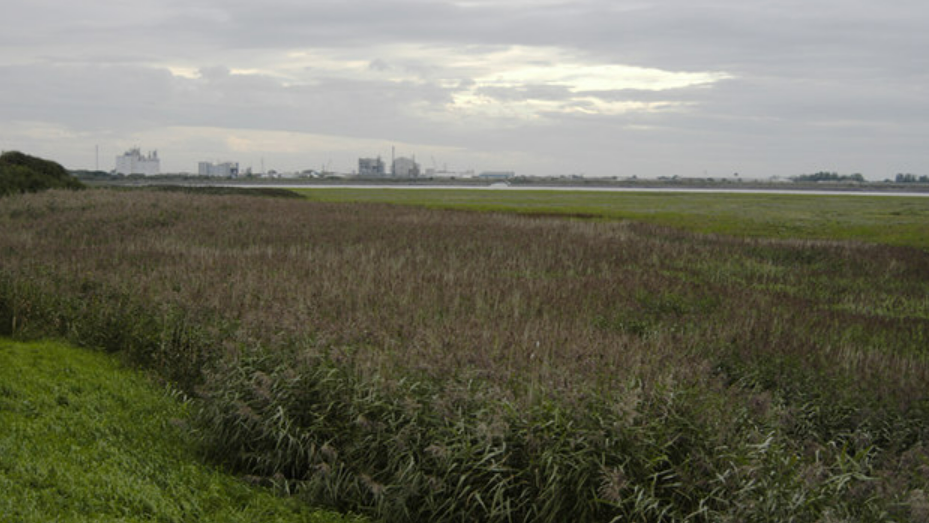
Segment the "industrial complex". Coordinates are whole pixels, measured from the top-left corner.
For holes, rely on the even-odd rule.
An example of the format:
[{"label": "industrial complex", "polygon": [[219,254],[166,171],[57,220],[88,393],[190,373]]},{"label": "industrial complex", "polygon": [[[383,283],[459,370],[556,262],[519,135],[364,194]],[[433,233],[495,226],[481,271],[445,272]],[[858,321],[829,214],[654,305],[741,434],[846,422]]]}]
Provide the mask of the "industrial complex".
[{"label": "industrial complex", "polygon": [[[433,158],[433,168],[423,169],[414,156],[410,157],[396,157],[393,149],[389,163],[380,157],[359,157],[357,172],[347,173],[331,173],[324,167],[321,171],[307,170],[290,175],[286,175],[273,171],[264,172],[262,159],[262,170],[254,175],[275,177],[286,176],[310,177],[319,176],[338,176],[349,175],[364,178],[384,178],[455,177],[467,178],[475,177],[474,171],[452,172],[446,168],[438,169]],[[140,147],[133,147],[115,158],[114,174],[152,176],[161,174],[160,159],[156,150],[143,155]],[[199,161],[196,174],[200,176],[226,178],[235,178],[243,175],[252,176],[251,167],[241,170],[238,162],[228,161],[221,162]],[[514,177],[516,173],[509,171],[486,171],[476,176],[480,178],[500,180]]]},{"label": "industrial complex", "polygon": [[140,174],[148,176],[160,174],[160,161],[158,157],[157,151],[153,151],[144,156],[141,153],[140,148],[136,147],[128,150],[122,155],[116,157],[114,173],[126,175],[136,174]]}]

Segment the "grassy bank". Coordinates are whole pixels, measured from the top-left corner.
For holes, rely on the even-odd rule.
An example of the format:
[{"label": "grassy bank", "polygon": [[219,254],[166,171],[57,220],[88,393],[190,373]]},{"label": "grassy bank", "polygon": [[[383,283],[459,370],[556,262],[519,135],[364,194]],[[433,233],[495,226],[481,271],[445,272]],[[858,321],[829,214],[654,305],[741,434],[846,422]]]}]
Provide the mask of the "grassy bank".
[{"label": "grassy bank", "polygon": [[187,428],[190,407],[154,387],[143,375],[121,368],[112,357],[51,342],[19,343],[0,338],[0,520],[7,522],[88,521],[181,521],[249,522],[260,521],[320,523],[350,521],[337,515],[312,510],[201,464],[193,449],[196,445]]},{"label": "grassy bank", "polygon": [[389,189],[378,190],[344,188],[340,189],[301,189],[295,191],[314,201],[388,203],[440,208],[603,219],[622,219],[643,221],[705,233],[716,233],[760,238],[846,240],[916,246],[929,251],[929,198],[917,197],[844,195],[707,193],[556,191]]},{"label": "grassy bank", "polygon": [[263,481],[276,480],[299,498],[387,521],[720,521],[918,520],[929,515],[929,406],[925,384],[929,379],[929,255],[921,249],[841,241],[762,239],[700,234],[649,224],[414,208],[393,205],[324,203],[238,196],[143,192],[87,191],[23,196],[5,200],[0,215],[0,330],[20,336],[54,334],[85,345],[118,352],[172,380],[198,397],[197,423],[212,458]]}]

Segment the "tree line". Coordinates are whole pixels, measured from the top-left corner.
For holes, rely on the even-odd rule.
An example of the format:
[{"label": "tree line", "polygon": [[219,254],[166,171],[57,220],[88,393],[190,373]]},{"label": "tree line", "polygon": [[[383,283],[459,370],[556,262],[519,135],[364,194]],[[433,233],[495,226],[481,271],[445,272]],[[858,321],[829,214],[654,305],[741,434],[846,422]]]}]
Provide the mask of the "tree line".
[{"label": "tree line", "polygon": [[896,176],[894,181],[897,183],[929,183],[929,176],[925,175],[918,176],[914,174],[906,173],[898,173]]},{"label": "tree line", "polygon": [[816,173],[799,175],[791,178],[794,182],[866,182],[862,174],[858,173],[847,175],[841,175],[835,172],[820,171]]}]

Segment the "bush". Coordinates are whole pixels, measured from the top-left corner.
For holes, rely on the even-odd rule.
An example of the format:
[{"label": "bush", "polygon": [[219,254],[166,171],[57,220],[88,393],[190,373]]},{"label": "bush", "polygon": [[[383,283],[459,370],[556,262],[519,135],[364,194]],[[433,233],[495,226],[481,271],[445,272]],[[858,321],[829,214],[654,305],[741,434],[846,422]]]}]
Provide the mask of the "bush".
[{"label": "bush", "polygon": [[54,188],[77,189],[85,188],[83,184],[71,175],[58,163],[27,155],[20,152],[13,151],[3,153],[0,157],[0,197],[12,194],[36,192]]}]

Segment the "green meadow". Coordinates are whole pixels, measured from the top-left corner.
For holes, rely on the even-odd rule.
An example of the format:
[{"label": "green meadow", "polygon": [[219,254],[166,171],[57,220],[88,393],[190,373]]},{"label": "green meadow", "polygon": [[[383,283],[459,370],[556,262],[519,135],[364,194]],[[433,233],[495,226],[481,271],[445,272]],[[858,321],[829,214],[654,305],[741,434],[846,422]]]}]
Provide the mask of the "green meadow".
[{"label": "green meadow", "polygon": [[929,248],[929,198],[917,196],[875,196],[850,193],[838,195],[761,193],[557,191],[530,190],[404,189],[391,188],[379,190],[342,188],[302,189],[296,191],[311,200],[329,202],[374,202],[440,208],[573,217],[607,220],[635,220],[681,228],[696,232],[785,239],[844,239]]}]

